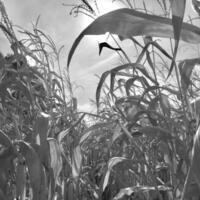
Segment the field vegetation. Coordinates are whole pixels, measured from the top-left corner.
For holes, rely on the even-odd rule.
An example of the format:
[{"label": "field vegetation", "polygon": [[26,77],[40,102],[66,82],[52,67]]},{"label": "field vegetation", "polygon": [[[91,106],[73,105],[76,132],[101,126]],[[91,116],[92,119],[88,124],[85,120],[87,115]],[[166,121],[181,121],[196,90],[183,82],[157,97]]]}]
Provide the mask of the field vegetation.
[{"label": "field vegetation", "polygon": [[[162,15],[149,12],[144,0],[140,10],[137,6],[137,0],[119,0],[127,6],[98,17],[98,4],[102,0],[82,0],[70,7],[72,14],[83,14],[95,19],[92,23],[81,32],[74,42],[69,52],[67,66],[61,66],[60,57],[61,48],[57,48],[52,39],[45,33],[39,29],[37,19],[32,31],[20,30],[23,39],[19,41],[2,1],[0,1],[0,9],[1,17],[0,28],[10,43],[12,54],[4,55],[0,53],[0,200],[137,200],[194,200],[200,198],[200,135],[199,123],[200,105],[199,93],[200,83],[198,67],[200,63],[200,57],[177,59],[182,43],[187,47],[191,45],[198,50],[200,39],[200,27],[193,25],[198,17],[185,23],[186,0],[153,0],[162,11]],[[87,113],[79,112],[78,107],[79,99],[74,98],[73,87],[70,81],[70,69],[73,65],[73,56],[82,39],[88,35],[99,35],[109,33],[109,37],[113,40],[112,44],[106,41],[99,44],[99,55],[106,48],[118,54],[120,59],[119,65],[110,70],[106,71],[100,76],[96,91],[96,113]],[[129,40],[136,55],[132,57],[122,47],[123,40]],[[200,12],[200,4],[198,0],[193,0],[192,5],[198,16]]]}]

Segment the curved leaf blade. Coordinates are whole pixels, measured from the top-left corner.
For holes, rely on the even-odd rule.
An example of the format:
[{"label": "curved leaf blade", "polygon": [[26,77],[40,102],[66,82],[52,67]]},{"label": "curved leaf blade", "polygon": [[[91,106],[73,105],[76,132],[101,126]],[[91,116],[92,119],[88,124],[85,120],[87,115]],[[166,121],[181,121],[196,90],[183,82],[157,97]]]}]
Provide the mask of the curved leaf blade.
[{"label": "curved leaf blade", "polygon": [[174,66],[177,53],[179,44],[180,36],[181,36],[181,32],[183,21],[183,19],[185,11],[186,0],[178,0],[180,1],[175,0],[171,0],[172,14],[172,22],[174,34],[175,44],[174,50],[173,57],[171,65],[168,76],[169,77],[172,71]]},{"label": "curved leaf blade", "polygon": [[[85,35],[99,35],[104,34],[108,32],[112,34],[116,34],[124,38],[129,38],[133,36],[140,36],[142,35],[155,37],[174,38],[174,34],[173,27],[171,19],[158,16],[154,15],[151,15],[136,11],[132,9],[125,8],[119,9],[108,13],[99,17],[86,28],[84,29],[74,42],[69,53],[68,58],[67,66],[69,67],[72,57],[78,45]],[[200,29],[197,27],[187,23],[182,23],[182,30],[180,34],[180,39],[186,42],[195,43],[200,43]]]}]

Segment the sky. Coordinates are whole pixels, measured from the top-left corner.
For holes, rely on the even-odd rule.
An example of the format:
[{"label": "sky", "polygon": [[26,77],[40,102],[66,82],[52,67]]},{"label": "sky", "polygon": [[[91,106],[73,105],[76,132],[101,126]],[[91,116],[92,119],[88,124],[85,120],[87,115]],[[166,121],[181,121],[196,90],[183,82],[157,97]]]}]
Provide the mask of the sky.
[{"label": "sky", "polygon": [[[77,0],[5,0],[4,3],[9,17],[13,24],[28,30],[32,30],[32,23],[36,21],[37,18],[40,14],[39,28],[46,33],[51,36],[57,46],[59,47],[63,45],[65,46],[61,57],[62,69],[66,68],[67,56],[71,46],[75,39],[80,33],[91,21],[88,17],[82,15],[78,17],[74,17],[73,15],[69,15],[70,11],[70,7],[63,6],[63,3],[69,4],[77,2]],[[105,71],[118,65],[120,61],[116,53],[106,49],[103,52],[100,57],[98,54],[98,42],[106,41],[107,36],[103,36],[97,37],[89,36],[83,39],[76,51],[72,60],[70,68],[70,77],[74,85],[74,95],[77,97],[80,109],[88,112],[91,108],[89,99],[95,99],[95,91],[99,80],[96,75],[100,76]],[[98,0],[101,14],[120,7],[125,7],[121,4],[107,4],[112,0]],[[2,33],[0,31],[0,51],[6,55],[10,50],[8,43]],[[157,13],[157,9],[154,4],[155,0],[149,1],[148,8]],[[126,41],[121,45],[129,49],[129,42]],[[188,13],[192,12],[191,7],[187,6],[189,10],[187,10]],[[142,2],[141,0],[137,2]]]}]

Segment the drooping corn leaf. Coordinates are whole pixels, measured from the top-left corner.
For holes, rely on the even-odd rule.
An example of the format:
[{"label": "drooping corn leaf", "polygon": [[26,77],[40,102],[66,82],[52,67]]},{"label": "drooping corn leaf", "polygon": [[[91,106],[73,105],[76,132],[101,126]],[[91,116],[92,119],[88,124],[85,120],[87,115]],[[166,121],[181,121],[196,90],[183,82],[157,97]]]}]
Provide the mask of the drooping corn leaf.
[{"label": "drooping corn leaf", "polygon": [[172,21],[174,36],[175,41],[175,45],[174,49],[172,62],[171,65],[168,76],[169,77],[173,69],[173,65],[174,66],[177,53],[179,42],[181,35],[183,20],[184,15],[185,11],[186,0],[171,0],[172,16]]},{"label": "drooping corn leaf", "polygon": [[31,146],[31,145],[23,141],[19,141],[18,143],[20,152],[25,159],[26,165],[27,165],[29,174],[30,182],[33,192],[33,200],[39,200],[39,195],[41,182],[42,170],[42,166],[39,157],[35,151]]},{"label": "drooping corn leaf", "polygon": [[[99,17],[86,28],[84,29],[74,42],[70,50],[68,57],[68,61],[67,66],[69,67],[72,57],[78,45],[85,35],[99,35],[104,34],[108,32],[112,34],[116,34],[124,38],[129,38],[133,36],[139,36],[143,35],[148,36],[157,37],[174,38],[174,33],[173,26],[171,19],[165,18],[159,16],[151,15],[136,11],[132,9],[125,8],[119,9],[108,13]],[[182,23],[182,29],[180,35],[180,39],[187,42],[194,43],[200,43],[200,29],[197,27],[186,23]],[[176,37],[180,31],[181,25],[180,28],[176,30]],[[180,21],[183,19],[180,16]],[[181,3],[181,8],[183,7]]]}]

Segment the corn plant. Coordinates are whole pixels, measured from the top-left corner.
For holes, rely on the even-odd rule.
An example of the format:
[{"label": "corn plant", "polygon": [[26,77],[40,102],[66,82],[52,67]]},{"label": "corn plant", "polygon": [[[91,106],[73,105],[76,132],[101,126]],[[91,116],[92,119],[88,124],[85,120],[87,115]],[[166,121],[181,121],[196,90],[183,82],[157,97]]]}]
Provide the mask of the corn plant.
[{"label": "corn plant", "polygon": [[85,125],[82,121],[84,115],[80,116],[77,112],[77,100],[73,96],[69,75],[65,71],[65,78],[62,71],[60,61],[60,52],[62,48],[58,49],[51,38],[38,28],[39,17],[33,27],[32,32],[19,28],[19,32],[23,35],[23,39],[19,41],[16,35],[12,24],[9,19],[2,1],[0,1],[0,9],[1,17],[0,28],[7,38],[11,46],[12,54],[4,56],[0,53],[0,119],[1,117],[0,129],[0,199],[4,200],[8,199],[12,200],[16,199],[20,200],[31,199],[35,200],[56,199],[62,199],[67,197],[70,186],[72,191],[80,170],[81,159],[79,155],[80,149],[77,145],[77,139]]},{"label": "corn plant", "polygon": [[[88,176],[83,179],[90,192],[90,199],[190,199],[199,197],[199,159],[198,155],[199,149],[198,108],[199,104],[198,95],[199,80],[195,66],[200,63],[198,58],[176,61],[180,41],[194,44],[199,43],[200,28],[183,21],[185,11],[186,1],[157,1],[163,12],[163,16],[148,14],[144,1],[143,11],[135,9],[137,1],[122,1],[129,7],[113,11],[96,18],[92,23],[81,32],[72,45],[68,58],[68,68],[77,47],[85,35],[97,35],[109,33],[116,43],[116,48],[105,42],[99,44],[99,53],[105,48],[115,51],[123,57],[122,63],[114,68],[103,73],[99,81],[96,92],[96,102],[99,118],[94,125],[85,130],[79,143],[84,154],[88,154],[83,159],[83,166],[88,167]],[[128,38],[133,43],[133,47],[138,53],[136,60],[130,58],[120,45],[120,42]],[[76,12],[87,8],[95,14],[94,0],[88,7],[88,2],[83,1],[85,6],[76,6],[71,10]],[[169,38],[170,54],[156,38]],[[199,14],[198,2],[193,0],[195,9]],[[112,35],[118,35],[118,41]],[[95,180],[90,176],[91,172]],[[140,36],[140,40],[135,37]]]}]

